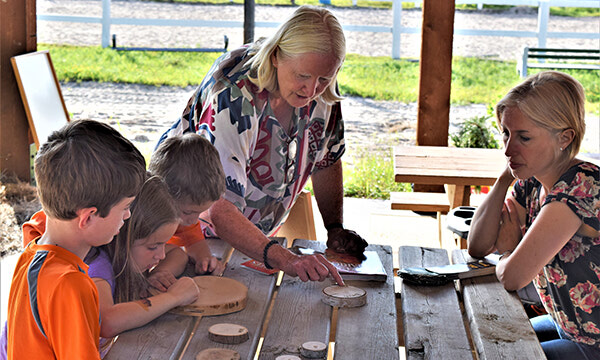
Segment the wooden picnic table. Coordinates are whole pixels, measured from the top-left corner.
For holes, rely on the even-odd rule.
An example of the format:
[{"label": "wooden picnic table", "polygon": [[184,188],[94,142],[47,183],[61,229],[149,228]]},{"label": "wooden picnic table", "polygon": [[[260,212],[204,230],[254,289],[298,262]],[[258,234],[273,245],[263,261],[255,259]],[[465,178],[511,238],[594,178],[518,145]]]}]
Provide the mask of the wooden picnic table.
[{"label": "wooden picnic table", "polygon": [[450,209],[460,206],[466,206],[470,204],[471,185],[492,185],[506,165],[506,161],[503,150],[497,149],[467,148],[460,148],[436,146],[396,146],[394,150],[394,161],[395,181],[419,184],[438,185],[445,185],[449,199]]},{"label": "wooden picnic table", "polygon": [[[297,278],[283,275],[281,285],[277,284],[277,275],[266,276],[244,268],[239,264],[250,259],[239,251],[233,251],[224,276],[240,281],[248,287],[248,296],[246,308],[238,313],[200,318],[167,313],[144,326],[121,334],[104,359],[185,359],[194,360],[200,351],[210,348],[224,348],[236,350],[243,359],[253,360],[258,350],[258,359],[272,360],[280,355],[289,354],[300,356],[299,347],[306,341],[317,341],[327,344],[334,342],[336,346],[328,346],[331,352],[333,347],[334,359],[346,360],[359,359],[399,359],[391,247],[371,244],[367,249],[377,251],[388,273],[387,282],[348,281],[348,284],[362,288],[367,292],[367,304],[363,307],[338,309],[321,302],[321,292],[324,287],[334,284],[332,280],[321,282],[302,282]],[[215,323],[234,323],[248,328],[250,340],[237,345],[226,345],[211,341],[208,337],[208,328]],[[322,251],[326,248],[322,241],[295,240],[293,244]],[[208,239],[214,255],[220,257],[227,247],[223,241],[216,239]],[[337,322],[332,322],[332,318],[337,318]]]},{"label": "wooden picnic table", "polygon": [[[407,359],[546,359],[543,351],[516,292],[507,292],[494,275],[489,275],[450,283],[440,286],[418,286],[403,282],[401,286],[403,330],[406,355]],[[450,264],[446,249],[411,246],[401,246],[399,250],[400,268],[434,266]],[[462,263],[472,260],[464,250],[455,250],[452,255],[452,263]]]}]

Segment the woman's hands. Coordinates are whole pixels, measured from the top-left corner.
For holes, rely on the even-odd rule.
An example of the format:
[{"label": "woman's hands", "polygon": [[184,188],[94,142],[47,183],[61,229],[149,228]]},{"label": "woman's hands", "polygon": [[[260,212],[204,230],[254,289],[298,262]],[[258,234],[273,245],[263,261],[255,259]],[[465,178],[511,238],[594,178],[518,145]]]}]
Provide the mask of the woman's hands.
[{"label": "woman's hands", "polygon": [[360,259],[364,259],[364,251],[368,244],[359,234],[351,230],[339,228],[332,228],[328,233],[327,247],[339,253],[344,253],[352,255]]},{"label": "woman's hands", "polygon": [[522,237],[522,225],[520,222],[516,206],[512,197],[505,200],[502,208],[501,217],[496,245],[497,250],[501,253],[514,250],[516,248]]},{"label": "woman's hands", "polygon": [[303,281],[324,281],[331,273],[331,276],[339,286],[345,286],[342,278],[333,264],[326,260],[324,256],[319,254],[311,255],[303,255],[299,256],[292,253],[286,249],[284,249],[288,254],[289,258],[280,269],[290,276],[298,276]]}]

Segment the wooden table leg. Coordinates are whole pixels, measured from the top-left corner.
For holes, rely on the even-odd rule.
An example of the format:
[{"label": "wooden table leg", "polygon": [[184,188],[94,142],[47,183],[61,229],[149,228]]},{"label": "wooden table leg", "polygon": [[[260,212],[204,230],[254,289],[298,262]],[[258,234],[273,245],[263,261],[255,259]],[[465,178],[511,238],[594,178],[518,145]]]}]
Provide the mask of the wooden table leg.
[{"label": "wooden table leg", "polygon": [[470,206],[470,202],[471,186],[465,186],[450,184],[448,184],[446,188],[449,200],[450,205],[450,209],[454,209],[455,207],[462,206]]}]

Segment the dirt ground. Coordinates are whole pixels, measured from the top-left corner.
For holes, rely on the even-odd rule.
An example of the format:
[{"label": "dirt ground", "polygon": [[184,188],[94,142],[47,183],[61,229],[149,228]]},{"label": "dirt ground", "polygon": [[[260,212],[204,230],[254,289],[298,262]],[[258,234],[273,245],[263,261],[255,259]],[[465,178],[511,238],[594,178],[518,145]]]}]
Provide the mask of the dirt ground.
[{"label": "dirt ground", "polygon": [[19,252],[22,246],[21,244],[22,240],[21,225],[30,218],[32,214],[41,209],[35,187],[28,184],[9,177],[1,176],[0,179],[0,258]]}]

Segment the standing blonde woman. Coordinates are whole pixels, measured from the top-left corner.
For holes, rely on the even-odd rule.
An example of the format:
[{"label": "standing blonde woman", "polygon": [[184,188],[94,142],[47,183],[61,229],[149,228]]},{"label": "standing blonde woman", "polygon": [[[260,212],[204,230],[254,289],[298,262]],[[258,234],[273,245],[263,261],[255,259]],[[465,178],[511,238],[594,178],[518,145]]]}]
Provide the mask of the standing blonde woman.
[{"label": "standing blonde woman", "polygon": [[343,190],[341,157],[345,150],[342,116],[336,78],[345,57],[345,40],[341,25],[330,11],[319,7],[301,6],[281,26],[273,36],[231,51],[218,59],[190,100],[180,119],[164,134],[163,138],[193,132],[203,135],[213,143],[219,152],[227,181],[226,195],[209,209],[210,231],[251,257],[303,280],[323,280],[330,274],[342,285],[342,280],[333,266],[320,255],[298,256],[268,239],[277,232],[307,181],[311,178],[316,199],[328,233],[328,248],[361,256],[367,244],[359,235],[343,227]]},{"label": "standing blonde woman", "polygon": [[[552,70],[531,76],[510,91],[496,106],[496,116],[503,134],[507,165],[489,194],[474,216],[468,238],[468,251],[472,256],[482,257],[496,250],[503,254],[496,270],[496,275],[507,290],[518,290],[533,281],[548,314],[532,319],[532,324],[548,359],[600,359],[600,170],[597,165],[576,159],[585,130],[584,113],[585,94],[581,84],[569,75]],[[507,190],[516,178],[516,182],[511,193],[507,197]]]}]

